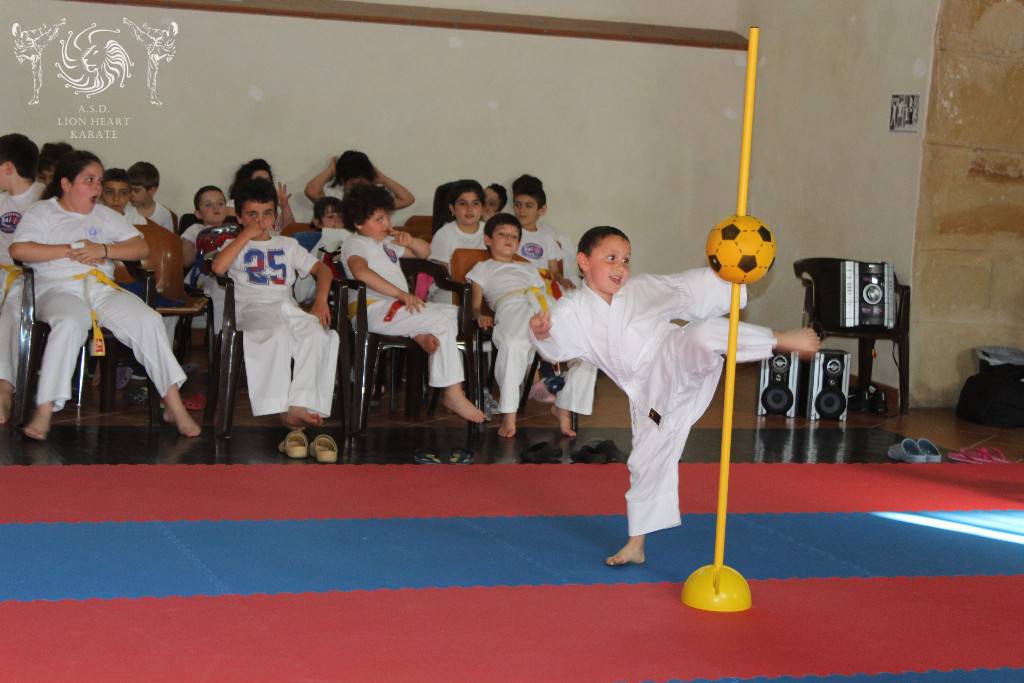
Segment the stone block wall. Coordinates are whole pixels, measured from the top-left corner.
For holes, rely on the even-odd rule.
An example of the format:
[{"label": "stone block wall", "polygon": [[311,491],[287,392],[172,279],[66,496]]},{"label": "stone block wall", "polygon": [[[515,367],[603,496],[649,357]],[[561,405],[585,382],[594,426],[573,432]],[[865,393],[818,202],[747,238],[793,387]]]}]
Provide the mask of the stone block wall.
[{"label": "stone block wall", "polygon": [[944,0],[940,11],[923,159],[913,267],[911,397],[915,406],[954,406],[964,379],[977,371],[973,348],[982,345],[1024,346],[1024,0]]}]

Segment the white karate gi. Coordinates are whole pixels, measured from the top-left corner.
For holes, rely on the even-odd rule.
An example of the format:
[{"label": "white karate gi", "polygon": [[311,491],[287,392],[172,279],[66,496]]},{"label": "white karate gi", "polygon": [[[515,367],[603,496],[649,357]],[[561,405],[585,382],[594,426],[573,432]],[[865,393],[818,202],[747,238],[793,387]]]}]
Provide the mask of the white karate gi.
[{"label": "white karate gi", "polygon": [[[51,328],[43,356],[36,399],[38,404],[54,401],[56,410],[71,396],[70,383],[79,349],[86,341],[91,325],[90,309],[95,310],[99,324],[132,349],[136,358],[145,368],[160,396],[165,396],[172,384],[181,386],[187,378],[173,355],[160,315],[134,294],[102,284],[90,276],[78,281],[73,278],[94,268],[113,279],[114,264],[108,260],[97,266],[88,266],[67,258],[30,264],[35,272],[36,313],[39,319],[49,324]],[[41,244],[67,244],[85,240],[105,244],[113,244],[142,236],[120,214],[98,203],[89,214],[65,211],[54,198],[36,204],[24,214],[13,242],[33,242]]]},{"label": "white karate gi", "polygon": [[[429,386],[442,388],[461,383],[464,378],[463,363],[457,346],[458,324],[458,309],[455,305],[428,302],[418,313],[410,313],[405,305],[398,309],[389,323],[384,320],[395,299],[368,288],[367,293],[367,314],[369,331],[377,334],[412,337],[422,334],[431,334],[438,339],[438,349],[429,355]],[[398,260],[405,252],[405,248],[395,244],[390,237],[381,242],[356,233],[343,244],[340,258],[348,278],[354,277],[348,264],[349,257],[359,256],[365,259],[370,269],[403,291],[408,292],[408,286]]]},{"label": "white karate gi", "polygon": [[[553,307],[551,334],[545,341],[533,340],[542,355],[553,362],[578,357],[596,364],[629,396],[633,437],[629,460],[630,488],[626,495],[630,537],[680,525],[678,494],[678,462],[690,429],[712,400],[724,362],[728,339],[728,320],[719,316],[729,313],[731,286],[705,267],[670,276],[639,275],[628,280],[609,304],[585,285],[577,296],[564,298]],[[738,335],[737,360],[743,362],[769,357],[776,341],[770,329],[741,322]],[[692,321],[683,328],[669,321],[673,319]],[[740,301],[745,304],[745,287]]]},{"label": "white karate gi", "polygon": [[227,275],[235,282],[236,322],[243,333],[243,347],[249,396],[254,416],[283,413],[292,406],[301,407],[326,417],[330,416],[336,373],[339,339],[335,330],[326,330],[315,316],[303,311],[292,296],[292,287],[298,274],[307,275],[318,261],[292,237],[274,236],[264,241],[250,241],[229,267]]},{"label": "white karate gi", "polygon": [[6,193],[0,193],[0,379],[14,384],[17,370],[19,349],[19,331],[22,297],[22,281],[8,252],[16,229],[23,215],[41,196],[46,187],[41,183],[35,182],[25,192],[13,196]]},{"label": "white karate gi", "polygon": [[[500,388],[499,413],[517,413],[521,386],[535,351],[529,335],[529,318],[541,309],[537,292],[515,293],[535,287],[546,301],[550,309],[556,302],[544,293],[545,284],[538,271],[533,265],[521,262],[504,262],[488,259],[476,264],[467,274],[466,279],[482,287],[485,301],[496,312],[492,338],[497,348],[495,363],[495,377]],[[570,364],[564,387],[556,396],[556,406],[580,414],[591,415],[596,369],[590,362],[572,360]]]}]

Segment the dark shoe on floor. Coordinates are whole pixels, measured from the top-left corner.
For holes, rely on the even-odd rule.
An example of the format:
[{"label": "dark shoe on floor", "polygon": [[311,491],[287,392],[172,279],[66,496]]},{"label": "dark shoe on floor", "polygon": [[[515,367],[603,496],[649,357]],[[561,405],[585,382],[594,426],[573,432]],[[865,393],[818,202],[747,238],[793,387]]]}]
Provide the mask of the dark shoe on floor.
[{"label": "dark shoe on floor", "polygon": [[538,464],[557,463],[561,462],[562,450],[546,442],[541,442],[530,446],[523,451],[520,455],[520,459],[522,463]]},{"label": "dark shoe on floor", "polygon": [[625,462],[626,456],[617,446],[612,440],[603,440],[594,447],[596,451],[604,455],[606,463]]},{"label": "dark shoe on floor", "polygon": [[596,446],[591,444],[587,444],[577,450],[570,453],[570,459],[573,463],[594,464],[602,464],[606,462],[606,456],[602,453],[596,450]]},{"label": "dark shoe on floor", "polygon": [[451,450],[448,460],[449,464],[472,464],[474,461],[474,456],[472,452],[461,448],[456,447]]},{"label": "dark shoe on floor", "polygon": [[424,448],[418,448],[413,452],[414,457],[413,459],[416,464],[443,464],[442,459],[430,449]]}]

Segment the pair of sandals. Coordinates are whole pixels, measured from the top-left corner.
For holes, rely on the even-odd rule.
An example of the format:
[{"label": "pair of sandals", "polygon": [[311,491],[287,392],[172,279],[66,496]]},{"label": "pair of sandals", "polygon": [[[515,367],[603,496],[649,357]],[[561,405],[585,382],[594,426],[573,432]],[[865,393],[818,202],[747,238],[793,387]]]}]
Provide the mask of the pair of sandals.
[{"label": "pair of sandals", "polygon": [[624,455],[612,440],[605,440],[594,443],[593,442],[585,445],[576,451],[570,453],[570,458],[573,463],[598,464],[619,463],[625,460]]},{"label": "pair of sandals", "polygon": [[414,462],[417,464],[454,464],[458,465],[467,464],[472,464],[474,461],[473,453],[465,449],[456,447],[451,449],[450,453],[446,456],[442,456],[426,448],[419,448],[414,451]]},{"label": "pair of sandals", "polygon": [[292,430],[279,445],[279,451],[292,459],[302,459],[308,456],[314,458],[321,463],[337,463],[339,451],[336,441],[328,435],[322,434],[315,437],[310,443],[303,431],[297,430]]},{"label": "pair of sandals", "polygon": [[942,461],[942,453],[935,444],[926,438],[916,440],[911,438],[905,438],[899,442],[890,446],[887,452],[888,459],[910,463],[938,463]]},{"label": "pair of sandals", "polygon": [[949,459],[959,462],[974,464],[1008,464],[1011,462],[999,448],[991,448],[979,447],[977,448],[965,448],[957,452],[946,454]]}]

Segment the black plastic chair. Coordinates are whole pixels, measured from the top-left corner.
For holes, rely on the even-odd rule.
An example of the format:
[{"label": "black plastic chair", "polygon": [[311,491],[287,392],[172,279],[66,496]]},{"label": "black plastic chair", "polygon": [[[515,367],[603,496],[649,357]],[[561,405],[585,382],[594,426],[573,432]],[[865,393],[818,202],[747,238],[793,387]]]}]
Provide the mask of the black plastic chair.
[{"label": "black plastic chair", "polygon": [[879,339],[891,341],[896,348],[898,356],[899,388],[899,414],[907,414],[909,407],[910,347],[909,331],[910,322],[911,287],[902,284],[896,279],[894,283],[894,293],[896,300],[895,326],[890,329],[882,327],[839,327],[823,324],[823,306],[831,304],[834,308],[835,302],[824,303],[821,292],[830,290],[819,280],[834,271],[834,263],[843,259],[825,258],[808,258],[794,262],[794,272],[804,286],[804,326],[813,326],[820,335],[858,339],[858,382],[856,391],[858,395],[866,397],[871,383],[875,343]]},{"label": "black plastic chair", "polygon": [[[20,426],[25,423],[29,408],[34,402],[38,381],[38,374],[50,328],[48,324],[36,319],[35,302],[34,271],[29,267],[23,267],[23,287],[19,337],[19,363],[16,375],[16,389],[12,407],[11,426]],[[106,344],[106,355],[100,357],[101,385],[100,406],[103,411],[112,410],[116,389],[116,361],[133,362],[134,355],[130,348],[118,341],[109,330],[101,328]],[[144,269],[138,261],[122,262],[133,276],[143,281],[146,304],[152,307],[156,295],[155,282],[152,271]],[[148,395],[148,411],[150,428],[161,425],[160,398],[154,384],[147,377]],[[83,380],[84,363],[79,363],[79,402],[81,402],[81,384]]]},{"label": "black plastic chair", "polygon": [[[367,288],[361,280],[347,279],[343,281],[345,287],[356,292],[353,340],[353,368],[352,431],[354,435],[365,433],[372,394],[381,357],[388,351],[393,356],[402,351],[406,360],[406,416],[411,419],[418,419],[424,396],[424,377],[426,373],[427,355],[417,343],[409,337],[383,335],[369,332],[366,308]],[[473,325],[469,311],[470,289],[469,284],[460,284],[451,279],[443,266],[423,259],[401,259],[401,266],[411,288],[420,272],[433,277],[436,287],[458,294],[460,298],[458,322],[460,349],[463,353],[467,396],[472,397],[477,395],[476,366],[472,339]],[[390,369],[389,408],[393,413],[397,408],[397,396],[400,377],[398,358],[393,358]],[[438,393],[434,391],[428,403],[430,415],[436,409]]]},{"label": "black plastic chair", "polygon": [[[204,424],[213,424],[216,437],[225,439],[230,438],[233,424],[233,415],[237,393],[241,377],[245,370],[243,350],[243,331],[238,328],[235,306],[234,283],[229,277],[217,276],[217,282],[226,288],[221,332],[216,338],[216,350],[209,374],[208,400],[204,414]],[[348,437],[351,389],[350,384],[350,340],[347,332],[346,293],[340,281],[334,280],[331,291],[330,306],[333,326],[340,338],[332,415],[337,415],[341,422],[342,436],[339,446],[343,449]]]}]

